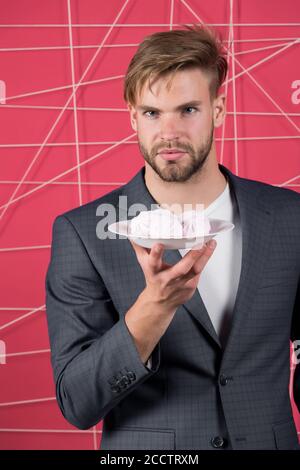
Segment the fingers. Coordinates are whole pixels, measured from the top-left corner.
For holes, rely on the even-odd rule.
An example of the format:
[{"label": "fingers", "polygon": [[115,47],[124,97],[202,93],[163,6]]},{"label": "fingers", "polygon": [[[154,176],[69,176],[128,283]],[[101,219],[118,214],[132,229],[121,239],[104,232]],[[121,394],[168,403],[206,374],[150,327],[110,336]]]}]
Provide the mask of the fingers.
[{"label": "fingers", "polygon": [[162,259],[164,250],[164,246],[162,244],[156,243],[152,246],[149,256],[148,263],[148,265],[152,272],[156,272],[160,271],[163,263]]},{"label": "fingers", "polygon": [[195,250],[191,250],[186,254],[184,255],[180,261],[173,266],[169,273],[170,277],[175,280],[177,278],[183,276],[188,273],[194,264],[197,259],[201,256],[205,249],[205,245],[199,249]]},{"label": "fingers", "polygon": [[170,271],[170,274],[173,280],[179,279],[180,280],[186,280],[190,279],[201,272],[204,268],[207,262],[213,253],[216,246],[216,240],[212,240],[203,246],[199,249],[195,250],[190,250],[182,259],[182,260],[175,265],[173,267]]},{"label": "fingers", "polygon": [[[202,272],[206,264],[212,255],[216,246],[216,241],[212,239],[206,244],[205,244],[199,249],[190,250],[179,262],[174,265],[165,264],[163,260],[164,246],[165,245],[157,243],[154,244],[151,249],[143,247],[130,240],[131,243],[136,253],[138,259],[142,267],[149,269],[152,274],[155,274],[167,269],[168,273],[168,281],[187,281]],[[147,263],[143,264],[147,254]]]},{"label": "fingers", "polygon": [[162,269],[164,269],[171,266],[163,262],[162,257],[163,259],[164,246],[163,244],[155,243],[151,249],[143,247],[130,240],[131,243],[135,251],[140,264],[143,264],[143,259],[145,259],[145,255],[147,255],[147,265],[151,272],[154,273],[158,272]]},{"label": "fingers", "polygon": [[203,253],[195,263],[193,267],[193,271],[197,274],[201,273],[203,270],[208,261],[212,255],[217,245],[217,244],[216,240],[212,239],[205,245],[205,249]]}]

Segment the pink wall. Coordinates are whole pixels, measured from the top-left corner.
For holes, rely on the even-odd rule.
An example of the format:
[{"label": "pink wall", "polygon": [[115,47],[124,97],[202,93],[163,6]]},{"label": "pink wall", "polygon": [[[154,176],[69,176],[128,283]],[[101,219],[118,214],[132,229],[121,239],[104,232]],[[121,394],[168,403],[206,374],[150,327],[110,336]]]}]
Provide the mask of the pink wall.
[{"label": "pink wall", "polygon": [[[0,449],[98,449],[101,437],[101,424],[87,431],[77,430],[64,420],[56,403],[50,359],[45,309],[44,279],[49,260],[52,224],[56,215],[100,196],[127,182],[143,164],[135,138],[112,147],[133,133],[122,96],[123,76],[137,45],[145,35],[170,28],[170,24],[192,23],[202,21],[218,25],[225,39],[230,35],[230,0],[212,0],[208,2],[196,0],[128,0],[70,0],[72,25],[70,38],[67,0],[40,0],[14,1],[0,0],[0,215],[0,272],[1,284],[0,317],[0,339],[6,347],[6,364],[0,364]],[[238,175],[300,191],[299,131],[300,109],[299,44],[292,44],[299,34],[299,0],[234,1],[232,10],[234,45],[230,50],[234,57],[236,79],[232,80],[233,70],[231,61],[228,85],[228,113],[224,129],[217,129],[217,147],[219,160]],[[81,84],[76,93],[75,104],[72,97],[72,82]],[[72,74],[71,51],[74,59],[74,81]],[[295,418],[300,431],[300,419],[295,410]],[[74,119],[74,103],[76,108],[77,126]],[[72,38],[73,50],[69,47]]]}]

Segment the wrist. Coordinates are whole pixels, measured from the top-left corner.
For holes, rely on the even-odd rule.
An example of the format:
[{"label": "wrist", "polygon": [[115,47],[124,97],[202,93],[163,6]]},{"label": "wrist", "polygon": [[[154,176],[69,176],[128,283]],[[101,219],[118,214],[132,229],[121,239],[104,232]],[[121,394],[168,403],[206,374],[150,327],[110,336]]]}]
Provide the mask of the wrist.
[{"label": "wrist", "polygon": [[139,296],[139,300],[144,307],[146,308],[150,308],[152,312],[157,312],[158,314],[169,315],[171,316],[174,315],[178,307],[175,306],[166,301],[160,300],[155,299],[152,293],[146,287],[141,293]]}]

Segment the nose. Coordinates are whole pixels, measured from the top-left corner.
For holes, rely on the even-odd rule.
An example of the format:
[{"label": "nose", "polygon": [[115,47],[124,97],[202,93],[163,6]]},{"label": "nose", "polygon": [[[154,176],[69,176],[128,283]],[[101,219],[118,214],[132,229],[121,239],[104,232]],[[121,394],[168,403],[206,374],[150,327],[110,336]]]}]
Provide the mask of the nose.
[{"label": "nose", "polygon": [[178,120],[173,116],[164,116],[161,120],[160,127],[159,136],[162,140],[166,141],[179,139],[180,135],[180,126]]}]

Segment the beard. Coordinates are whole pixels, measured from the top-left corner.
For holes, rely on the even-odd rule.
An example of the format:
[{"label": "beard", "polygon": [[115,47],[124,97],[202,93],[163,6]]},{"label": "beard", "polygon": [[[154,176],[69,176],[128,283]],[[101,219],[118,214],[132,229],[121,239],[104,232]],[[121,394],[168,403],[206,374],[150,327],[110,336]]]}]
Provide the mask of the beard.
[{"label": "beard", "polygon": [[157,163],[158,151],[168,148],[166,146],[162,146],[162,144],[154,146],[152,150],[149,153],[140,140],[138,140],[140,151],[146,161],[164,182],[185,182],[195,175],[200,173],[202,170],[210,152],[212,146],[214,133],[214,126],[212,125],[209,134],[205,141],[202,145],[195,149],[189,144],[178,144],[174,141],[174,145],[170,145],[170,148],[174,147],[186,152],[188,155],[183,156],[182,159],[171,161],[163,161],[161,165]]}]

